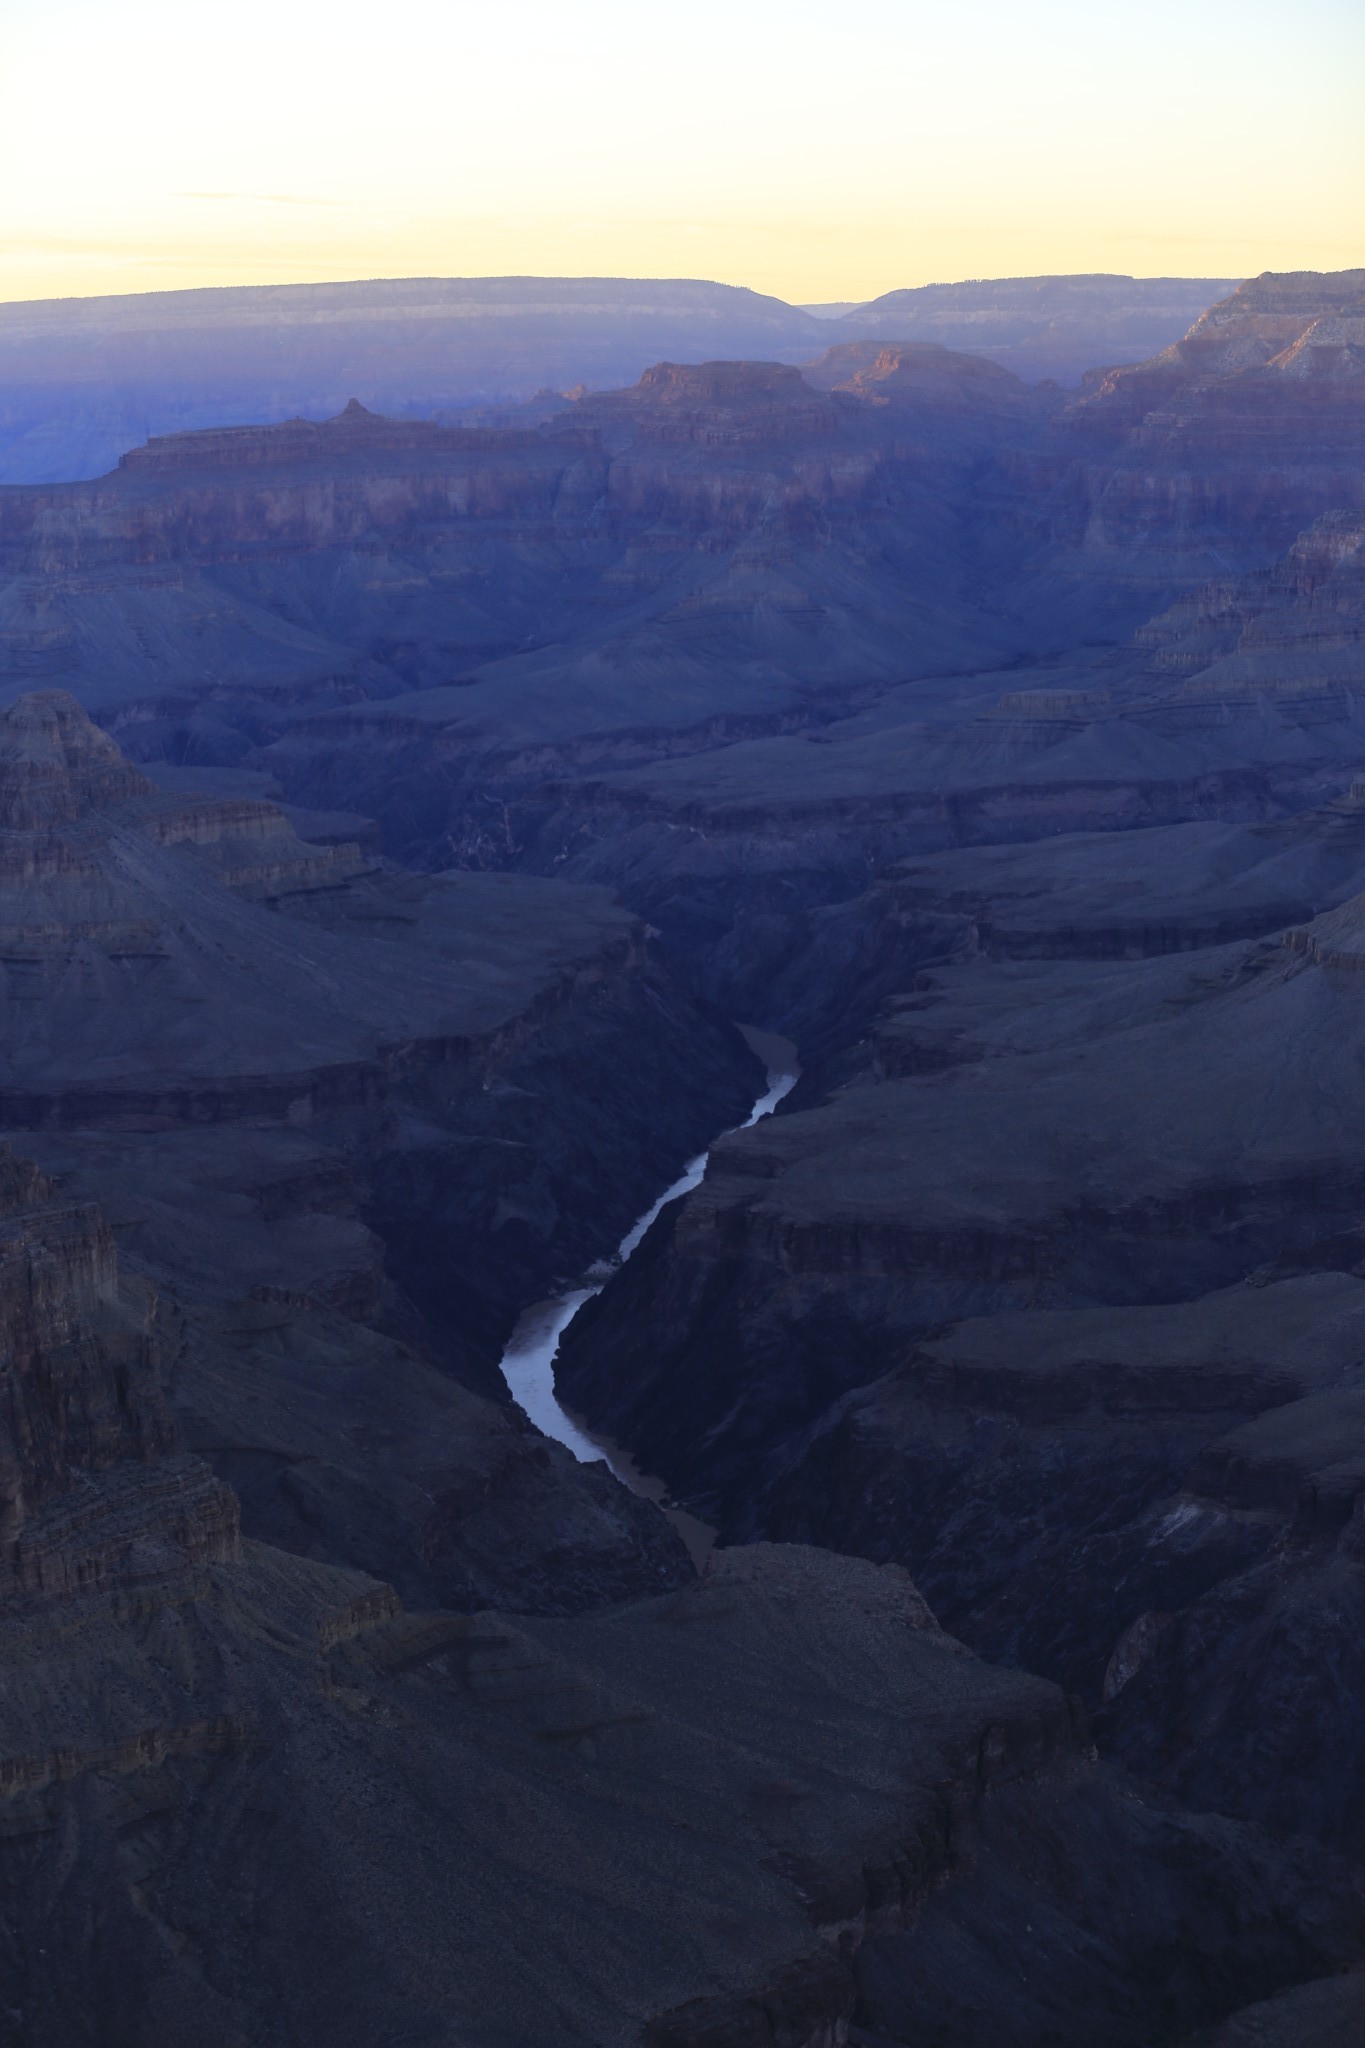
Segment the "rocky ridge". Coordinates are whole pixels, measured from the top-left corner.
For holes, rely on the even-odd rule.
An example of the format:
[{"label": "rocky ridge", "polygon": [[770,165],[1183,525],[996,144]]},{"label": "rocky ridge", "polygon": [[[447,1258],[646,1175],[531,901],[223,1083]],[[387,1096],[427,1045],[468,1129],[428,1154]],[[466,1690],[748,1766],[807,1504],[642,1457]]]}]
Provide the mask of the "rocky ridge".
[{"label": "rocky ridge", "polygon": [[96,1209],[62,1203],[49,1179],[7,1150],[0,1153],[0,1316],[3,1325],[4,1441],[0,1453],[0,1538],[4,1555],[4,1601],[61,1598],[128,1585],[169,1567],[231,1561],[239,1552],[237,1502],[202,1463],[181,1455],[160,1377],[161,1318],[154,1289],[121,1273],[111,1233]]},{"label": "rocky ridge", "polygon": [[[644,2048],[697,2048],[720,2039],[814,2044],[890,2023],[905,2000],[970,2042],[988,2040],[1002,2015],[999,1991],[980,1985],[966,2013],[944,1950],[994,1939],[993,1889],[1027,1883],[1057,1956],[1089,1956],[1090,1994],[1135,2043],[1150,2026],[1216,2021],[1235,1999],[1337,1968],[1359,1946],[1362,1904],[1327,1857],[1284,1854],[1254,1832],[1180,1821],[1095,1764],[1072,1705],[1046,1682],[984,1667],[940,1631],[905,1573],[798,1548],[758,1546],[717,1560],[700,1584],[568,1622],[406,1612],[383,1582],[236,1538],[230,1516],[216,1543],[168,1524],[160,1500],[184,1457],[133,1438],[115,1447],[128,1546],[113,1573],[0,1597],[6,1688],[0,1719],[0,1885],[6,2037],[20,2048],[93,2038],[116,2013],[120,2039],[169,2045],[371,2041],[377,2028],[458,2028],[470,2042],[637,2042]],[[1142,1863],[1179,1869],[1135,1939],[1129,1904],[1087,1890],[1076,1853],[1086,1830]],[[1214,1916],[1199,1986],[1173,1990],[1144,1964],[1146,1942],[1175,1939],[1195,1907]],[[42,1313],[59,1343],[81,1316],[80,1280],[49,1290]],[[1019,2039],[1061,2039],[1046,1995]],[[1023,1871],[1018,1843],[1052,1842],[1053,1869]],[[825,1728],[858,1731],[832,1775]],[[5,1168],[22,1199],[45,1194],[30,1171]],[[101,1364],[91,1346],[82,1361],[97,1389]]]},{"label": "rocky ridge", "polygon": [[[7,2037],[19,2048],[92,2038],[112,2012],[128,2042],[283,2043],[318,2034],[357,2045],[383,2026],[458,2026],[471,2042],[610,2041],[687,2048],[726,2038],[813,2044],[890,2023],[905,2000],[973,2042],[1000,2024],[999,1992],[980,1986],[966,2012],[944,1949],[993,1938],[992,1887],[1028,1884],[1058,1953],[1090,1954],[1090,1995],[1135,2043],[1150,2025],[1215,2021],[1248,1986],[1266,1993],[1349,1958],[1361,1937],[1362,1905],[1327,1858],[1286,1857],[1253,1831],[1200,1827],[1167,1814],[1095,1764],[1073,1705],[1044,1681],[990,1670],[942,1633],[905,1573],[798,1548],[758,1546],[718,1558],[700,1583],[570,1622],[406,1612],[383,1582],[238,1538],[232,1494],[179,1448],[165,1403],[148,1289],[123,1290],[104,1226],[58,1209],[41,1174],[4,1156],[8,1581],[0,1596],[6,1687],[0,1715],[0,1970]],[[1083,1879],[1085,1833],[1122,1839],[1131,1858],[1185,1869],[1139,1935]],[[1197,1899],[1224,1916],[1204,1946],[1201,1986],[1173,1993],[1144,1963],[1143,1941],[1172,1936]],[[1024,1875],[1017,1842],[1053,1840],[1054,1868]],[[1045,1997],[1019,2039],[1057,2039],[1055,2003]],[[848,1735],[832,1778],[823,1728],[832,1720]],[[66,1517],[49,1549],[33,1542],[58,1509]],[[533,1953],[511,1933],[531,1914]]]},{"label": "rocky ridge", "polygon": [[[782,364],[672,364],[537,431],[468,438],[365,417],[161,446],[109,487],[117,522],[156,504],[146,593],[188,575],[208,646],[240,650],[242,676],[186,686],[182,629],[126,603],[133,525],[112,534],[89,647],[141,622],[181,697],[113,663],[99,715],[149,759],[144,780],[66,699],[30,700],[0,720],[8,1090],[23,1137],[80,1241],[114,1232],[128,1286],[154,1284],[163,1432],[94,1473],[129,1526],[189,1458],[239,1497],[248,1544],[197,1580],[194,1647],[141,1676],[122,1608],[72,1652],[72,1672],[103,1655],[153,1738],[81,1708],[87,1789],[146,1752],[178,1778],[138,1894],[205,1965],[226,2038],[265,2039],[288,1976],[262,1911],[229,1958],[210,1902],[258,1866],[298,1901],[334,1866],[384,1924],[386,1948],[335,1964],[328,2037],[392,2012],[522,2038],[969,2044],[1311,2037],[1351,2012],[1362,1819],[1360,1235],[1355,1008],[1362,941],[1359,505],[1339,475],[1360,422],[1349,279],[1257,280],[1165,358],[1067,401],[936,349],[839,347],[804,379]],[[806,1072],[777,1117],[717,1145],[709,1173],[579,1319],[560,1359],[566,1398],[722,1525],[723,1548],[700,1583],[656,1513],[486,1397],[512,1307],[595,1257],[630,1189],[733,1117],[751,1069],[680,978],[724,1011],[797,1034]],[[350,1879],[347,1848],[247,1855],[228,1808],[249,1750],[253,1795],[301,1844],[335,1807],[384,1881]],[[516,494],[566,431],[592,443],[593,487],[533,531]],[[270,630],[334,635],[270,695],[238,625],[247,595]],[[455,563],[509,637],[460,673],[473,626],[436,627],[433,592]],[[62,605],[74,604],[87,501],[33,502]],[[405,1926],[436,1954],[453,1915],[479,1955],[427,1994]],[[464,873],[397,872],[348,821],[375,810],[404,856]],[[131,2009],[166,1974],[117,1924]],[[120,1443],[104,1392],[88,1395],[96,1462]],[[383,1837],[397,1753],[421,1796]],[[475,473],[501,479],[466,517],[440,490]],[[87,1941],[73,2012],[114,1981]],[[188,490],[202,526],[177,567],[173,505]],[[350,521],[390,503],[359,573]],[[530,1886],[536,1954],[507,1961]],[[61,1776],[22,1730],[23,1781]],[[568,1898],[545,1882],[590,1842]],[[280,523],[250,562],[248,512]],[[59,1478],[38,1519],[87,1497]],[[40,1860],[13,1896],[55,1897]],[[674,1905],[637,1912],[666,1867]]]},{"label": "rocky ridge", "polygon": [[802,363],[843,335],[915,339],[993,356],[1023,376],[1075,379],[1091,364],[1140,361],[1178,336],[1204,307],[1230,287],[1218,281],[1097,278],[1005,281],[891,294],[833,324],[765,295],[699,280],[554,279],[384,280],[299,286],[241,287],[14,304],[0,309],[0,474],[14,484],[97,476],[144,435],[333,412],[354,392],[375,410],[521,415],[574,389],[621,387],[662,357],[689,362],[719,357]]},{"label": "rocky ridge", "polygon": [[[360,1562],[411,1590],[477,1606],[497,1594],[552,1611],[677,1580],[689,1567],[665,1522],[600,1470],[582,1471],[508,1408],[495,1359],[521,1304],[602,1253],[717,1118],[744,1113],[757,1069],[735,1033],[698,1013],[647,959],[639,924],[598,894],[515,877],[411,877],[384,869],[349,845],[309,846],[269,803],[168,796],[136,773],[69,697],[46,692],[0,714],[4,1056],[0,1108],[71,1201],[103,1209],[128,1259],[162,1291],[171,1399],[191,1442],[242,1491],[248,1529],[328,1561]],[[576,1115],[581,1091],[612,1107],[614,1139],[591,1152]],[[659,1059],[673,1090],[662,1125],[654,1110]]]}]

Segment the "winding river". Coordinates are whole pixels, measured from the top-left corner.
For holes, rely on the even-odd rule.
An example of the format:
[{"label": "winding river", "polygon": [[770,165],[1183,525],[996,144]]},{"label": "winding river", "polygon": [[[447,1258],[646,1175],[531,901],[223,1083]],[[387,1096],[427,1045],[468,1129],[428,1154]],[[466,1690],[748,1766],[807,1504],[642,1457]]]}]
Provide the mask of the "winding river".
[{"label": "winding river", "polygon": [[[513,1398],[543,1433],[563,1443],[583,1463],[604,1459],[619,1479],[638,1493],[659,1503],[679,1530],[698,1562],[711,1547],[713,1533],[707,1525],[669,1504],[664,1483],[640,1471],[624,1447],[592,1435],[560,1405],[554,1389],[554,1363],[563,1333],[579,1310],[631,1256],[664,1206],[697,1186],[704,1176],[710,1150],[699,1153],[624,1236],[613,1259],[592,1268],[581,1284],[547,1300],[536,1302],[521,1313],[502,1358],[501,1369]],[[767,1067],[767,1084],[740,1129],[751,1127],[774,1110],[800,1077],[795,1047],[789,1039],[743,1026],[745,1038]]]}]

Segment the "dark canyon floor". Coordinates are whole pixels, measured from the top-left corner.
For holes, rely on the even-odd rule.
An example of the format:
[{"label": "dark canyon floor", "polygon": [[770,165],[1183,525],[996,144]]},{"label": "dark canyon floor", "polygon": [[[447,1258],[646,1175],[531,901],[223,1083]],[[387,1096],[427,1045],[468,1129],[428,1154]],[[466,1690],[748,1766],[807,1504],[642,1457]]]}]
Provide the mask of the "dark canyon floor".
[{"label": "dark canyon floor", "polygon": [[[1365,2033],[1365,272],[1253,279],[1155,359],[1064,390],[925,342],[843,340],[812,363],[661,364],[635,385],[490,426],[340,416],[155,439],[93,482],[0,488],[0,1517],[0,2041],[18,2048],[837,2048],[1333,2048]],[[556,1373],[563,1405],[720,1533],[701,1573],[659,1507],[539,1432],[508,1398],[498,1361],[521,1308],[584,1277],[718,1131],[702,1184],[667,1208],[566,1331]],[[734,1020],[795,1040],[803,1077],[773,1117],[738,1130],[764,1078]]]}]

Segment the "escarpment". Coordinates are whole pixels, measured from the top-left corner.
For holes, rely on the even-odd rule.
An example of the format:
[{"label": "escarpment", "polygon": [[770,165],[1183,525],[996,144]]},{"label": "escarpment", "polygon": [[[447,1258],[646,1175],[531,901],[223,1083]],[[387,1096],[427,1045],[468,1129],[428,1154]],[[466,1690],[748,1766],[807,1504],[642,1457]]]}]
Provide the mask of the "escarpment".
[{"label": "escarpment", "polygon": [[[1090,1956],[1091,1996],[1143,2026],[1216,2021],[1249,1991],[1265,1996],[1346,1962],[1361,1940],[1362,1903],[1327,1856],[1286,1856],[1254,1829],[1211,1834],[1164,1812],[1093,1761],[1075,1705],[1046,1681],[990,1669],[942,1632],[905,1572],[797,1547],[760,1546],[718,1558],[701,1581],[571,1620],[406,1611],[383,1581],[238,1536],[233,1495],[179,1447],[163,1397],[159,1322],[147,1287],[122,1286],[104,1225],[61,1208],[37,1168],[2,1158],[7,1585],[0,1592],[1,1978],[10,2036],[25,2048],[82,2036],[89,2015],[117,2010],[125,2037],[163,2044],[372,2040],[376,2028],[458,2026],[471,2040],[700,2042],[783,2026],[789,2039],[816,2040],[912,2003],[951,2026],[959,1993],[938,1951],[990,1936],[993,1885],[1025,1883],[1061,1960]],[[1086,1881],[1086,1835],[1123,1842],[1131,1867],[1183,1871],[1140,1926]],[[1197,1899],[1216,1907],[1199,1986],[1172,1995],[1145,1952],[1180,1926]],[[482,1484],[518,1519],[527,1506],[493,1469]],[[530,1911],[541,1937],[519,1962],[509,1933]],[[1052,1855],[1025,1875],[1018,1844],[1042,1832]],[[1006,2006],[996,1990],[977,2006],[982,2027],[998,2026]],[[833,1774],[825,1727],[845,1732]]]},{"label": "escarpment", "polygon": [[[588,398],[532,432],[382,420],[355,406],[332,420],[164,437],[130,453],[112,476],[85,484],[0,490],[0,676],[17,688],[64,683],[145,759],[236,761],[307,713],[477,679],[508,662],[535,687],[537,650],[577,648],[588,683],[594,642],[610,641],[603,710],[612,726],[631,725],[609,671],[671,670],[673,692],[700,696],[688,724],[727,706],[744,716],[799,708],[803,679],[828,680],[852,659],[873,682],[899,674],[910,623],[932,660],[1010,636],[976,620],[969,600],[947,607],[944,573],[965,580],[935,535],[937,511],[920,470],[964,488],[977,457],[970,428],[947,413],[926,447],[902,448],[877,429],[872,407],[828,398],[780,365],[722,364],[691,368],[663,364],[631,390]],[[907,543],[940,557],[935,604],[906,591],[897,566]],[[705,672],[730,639],[728,688],[705,690]],[[1019,405],[1018,431],[1033,432],[1031,407]],[[215,647],[212,675],[201,662],[206,634]]]},{"label": "escarpment", "polygon": [[[103,1227],[85,1218],[85,1253],[41,1174],[7,1155],[3,1162],[8,1585],[0,1598],[0,1807],[1,1987],[17,2044],[79,2038],[85,2014],[117,2009],[130,2040],[290,2043],[318,2033],[358,2046],[382,2026],[459,2025],[472,2040],[696,2042],[763,2029],[779,2011],[790,2039],[815,2040],[857,2017],[875,2028],[904,2001],[955,2026],[959,1990],[940,1953],[995,1927],[992,1886],[1025,1884],[1060,1960],[1090,1957],[1090,1997],[1142,2028],[1217,2020],[1249,1992],[1266,1995],[1349,1960],[1361,1937],[1362,1903],[1327,1856],[1286,1856],[1254,1829],[1208,1831],[1163,1811],[1093,1760],[1074,1704],[1046,1681],[990,1669],[942,1632],[905,1572],[792,1546],[756,1546],[718,1558],[701,1582],[568,1621],[406,1611],[382,1581],[238,1537],[232,1495],[178,1447],[163,1400],[146,1288],[122,1291]],[[1184,1872],[1141,1922],[1087,1882],[1087,1839],[1118,1836],[1132,1868]],[[1173,1996],[1145,1955],[1191,1912],[1196,1898],[1217,1908],[1199,1983]],[[515,1968],[507,1931],[530,1910],[544,1939]],[[981,2028],[999,2026],[1005,2006],[997,1989],[977,2002]],[[834,1721],[845,1732],[835,1773],[823,1730]],[[1019,1853],[1047,1838],[1047,1869]]]},{"label": "escarpment", "polygon": [[201,1462],[183,1455],[161,1381],[163,1328],[153,1287],[121,1272],[111,1232],[97,1209],[63,1203],[52,1183],[29,1163],[0,1150],[0,1326],[3,1330],[3,1445],[0,1449],[0,1543],[3,1553],[0,1605],[26,1596],[54,1598],[105,1590],[173,1569],[233,1559],[239,1549],[237,1501]]},{"label": "escarpment", "polygon": [[[161,1289],[170,1345],[170,1395],[191,1443],[242,1491],[247,1529],[331,1562],[361,1563],[417,1594],[476,1607],[496,1598],[556,1611],[675,1582],[689,1567],[658,1512],[538,1439],[507,1400],[495,1360],[522,1303],[601,1256],[716,1123],[743,1115],[760,1070],[735,1032],[698,1010],[649,956],[640,925],[598,893],[528,878],[401,875],[348,845],[310,846],[265,802],[168,795],[136,774],[68,696],[44,692],[0,714],[2,1010],[0,1117],[77,1201],[101,1205],[128,1259]],[[584,1098],[611,1119],[611,1140],[594,1144],[579,1118]]]},{"label": "escarpment", "polygon": [[[1044,1671],[1089,1701],[1102,1742],[1200,1807],[1316,1831],[1360,1856],[1365,1792],[1357,1735],[1365,1675],[1351,1649],[1362,1588],[1359,1530],[1365,1487],[1359,1366],[1360,1181],[1350,1133],[1361,1107],[1356,1023],[1359,898],[1266,940],[1111,961],[1042,938],[1032,959],[976,955],[926,971],[846,1066],[828,1101],[724,1141],[703,1186],[658,1222],[640,1257],[586,1309],[563,1343],[558,1374],[568,1404],[625,1441],[737,1541],[759,1534],[821,1543],[910,1566],[947,1623],[984,1654]],[[1279,861],[1315,846],[1306,835],[1279,844]]]},{"label": "escarpment", "polygon": [[1088,472],[1085,546],[1204,559],[1216,533],[1232,543],[1246,568],[1283,548],[1320,510],[1361,507],[1359,456],[1365,443],[1365,272],[1268,274],[1245,283],[1202,315],[1184,339],[1146,363],[1100,375],[1070,414],[1070,430],[1102,458]]},{"label": "escarpment", "polygon": [[[1221,2018],[1236,2002],[1339,1967],[1357,1943],[1361,1904],[1325,1855],[1286,1855],[1252,1829],[1209,1830],[1166,1813],[1091,1761],[1062,1693],[1038,1680],[990,1671],[939,1632],[904,1574],[794,1548],[763,1548],[720,1561],[701,1585],[587,1620],[555,1622],[405,1613],[381,1584],[252,1545],[240,1560],[144,1589],[135,1613],[93,1597],[62,1635],[48,1610],[0,1620],[9,1680],[0,1720],[7,1938],[0,1965],[13,2038],[24,2046],[78,2035],[84,2013],[117,2009],[132,2040],[288,2043],[320,2034],[356,2048],[383,2027],[458,2027],[471,2041],[697,2043],[718,2038],[817,2041],[859,2019],[878,2030],[908,2001],[942,2028],[963,2027],[951,1951],[992,1940],[996,1891],[1022,1886],[1059,1969],[1085,1968],[1091,2008],[1115,2014],[1116,2041]],[[1128,1873],[1173,1871],[1144,1915],[1083,1880],[1087,1836],[1123,1846]],[[1144,1958],[1185,1923],[1204,1902],[1203,1975],[1172,1994]],[[1012,2010],[1002,1985],[982,1985],[967,2040],[985,2042]],[[1025,2040],[1081,2039],[1045,1987]],[[859,1734],[832,1770],[822,1729],[832,1717]],[[524,1955],[512,1934],[531,1913],[541,1936]],[[40,1950],[65,1959],[60,1972],[31,1966]]]},{"label": "escarpment", "polygon": [[[1156,2048],[1350,2020],[1365,1941],[1365,1183],[1360,1012],[1365,939],[1358,277],[1254,280],[1160,357],[1063,394],[919,340],[841,341],[819,362],[661,362],[631,388],[539,403],[509,427],[342,416],[155,439],[98,482],[0,497],[0,1118],[0,1534],[0,2017],[23,2048],[90,2040],[89,2014],[117,2010],[128,2048],[413,2041],[898,2048]],[[612,1468],[543,1435],[509,1399],[498,1362],[510,1331],[602,1284],[565,1332],[553,1373],[570,1418],[612,1444]],[[764,1077],[731,1018],[796,1039],[802,1074],[775,1114],[746,1125]],[[706,1146],[706,1174],[613,1266],[621,1237]],[[673,1526],[681,1507],[719,1537],[699,1569]]]}]

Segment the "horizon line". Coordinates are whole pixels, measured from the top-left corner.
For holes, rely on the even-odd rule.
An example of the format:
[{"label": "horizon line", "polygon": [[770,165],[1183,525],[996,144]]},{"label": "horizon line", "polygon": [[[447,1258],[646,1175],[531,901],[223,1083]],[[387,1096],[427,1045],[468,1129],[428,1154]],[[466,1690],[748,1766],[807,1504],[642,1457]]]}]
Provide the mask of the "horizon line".
[{"label": "horizon line", "polygon": [[[1052,271],[934,279],[913,285],[893,285],[866,298],[818,301],[791,300],[747,285],[730,284],[714,278],[668,274],[546,272],[457,274],[417,273],[379,276],[162,287],[142,291],[77,293],[0,299],[0,309],[22,306],[62,306],[135,299],[196,297],[233,292],[267,293],[340,289],[373,285],[471,284],[667,284],[700,285],[723,291],[742,293],[802,312],[817,304],[845,304],[857,311],[895,293],[926,291],[974,285],[1088,280],[1145,283],[1211,283],[1236,285],[1249,281],[1251,274],[1232,277],[1193,272]],[[1253,273],[1259,277],[1329,276],[1350,274],[1355,265],[1340,271],[1310,269]]]}]

